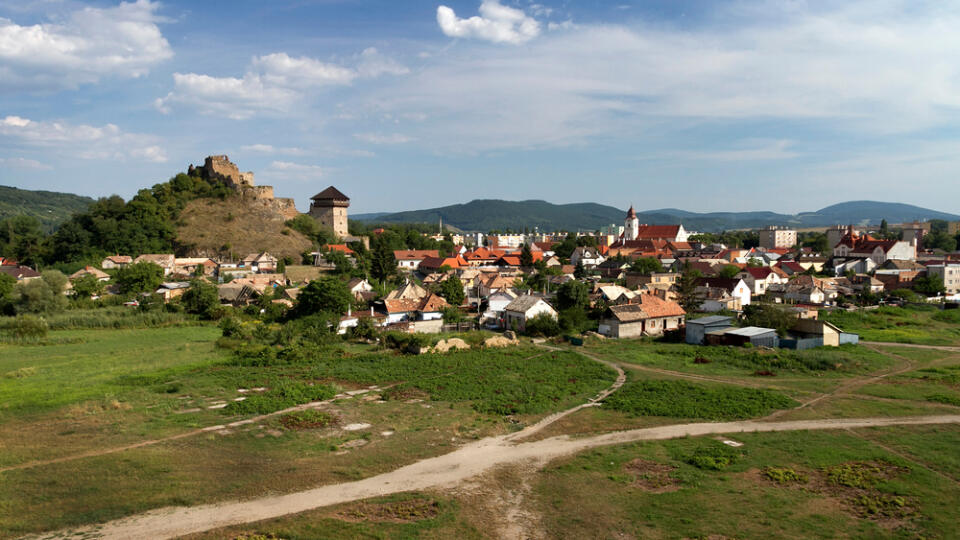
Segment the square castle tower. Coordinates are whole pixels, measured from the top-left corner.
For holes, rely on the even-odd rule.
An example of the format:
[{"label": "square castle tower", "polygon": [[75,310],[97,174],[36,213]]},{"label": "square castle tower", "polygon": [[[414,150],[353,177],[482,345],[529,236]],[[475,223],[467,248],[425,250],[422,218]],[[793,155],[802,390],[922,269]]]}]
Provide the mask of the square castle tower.
[{"label": "square castle tower", "polygon": [[349,206],[349,198],[334,187],[331,186],[311,198],[309,214],[325,227],[331,228],[338,237],[345,238],[349,236],[347,210]]}]

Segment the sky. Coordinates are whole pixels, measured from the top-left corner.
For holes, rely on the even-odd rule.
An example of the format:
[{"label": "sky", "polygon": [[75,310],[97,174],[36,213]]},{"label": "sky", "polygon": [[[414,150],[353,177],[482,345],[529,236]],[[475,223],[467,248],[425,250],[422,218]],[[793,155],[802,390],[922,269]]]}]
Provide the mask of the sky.
[{"label": "sky", "polygon": [[221,153],[306,212],[310,196],[332,184],[351,197],[351,212],[403,211],[460,203],[479,198],[599,203],[640,209],[677,208],[694,211],[812,211],[841,201],[865,199],[908,203],[960,214],[960,2],[939,0],[799,1],[405,0],[137,1],[0,0],[0,185],[125,198]]}]

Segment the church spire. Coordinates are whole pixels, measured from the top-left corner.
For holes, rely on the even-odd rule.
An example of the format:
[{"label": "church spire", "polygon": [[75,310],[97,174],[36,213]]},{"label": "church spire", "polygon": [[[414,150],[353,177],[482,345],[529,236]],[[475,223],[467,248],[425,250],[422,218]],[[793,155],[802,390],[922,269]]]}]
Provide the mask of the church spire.
[{"label": "church spire", "polygon": [[632,219],[636,218],[636,214],[633,205],[631,204],[627,214],[627,219]]}]

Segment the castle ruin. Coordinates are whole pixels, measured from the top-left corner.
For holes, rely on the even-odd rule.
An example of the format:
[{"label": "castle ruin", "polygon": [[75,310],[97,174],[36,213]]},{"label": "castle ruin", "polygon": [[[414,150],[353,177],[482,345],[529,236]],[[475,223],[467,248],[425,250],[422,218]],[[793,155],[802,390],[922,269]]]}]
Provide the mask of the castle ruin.
[{"label": "castle ruin", "polygon": [[254,172],[240,172],[238,167],[225,155],[213,155],[205,158],[204,165],[197,170],[191,165],[188,170],[189,174],[199,173],[202,178],[209,180],[218,180],[237,191],[243,197],[255,200],[261,205],[276,211],[286,220],[295,218],[299,213],[292,198],[275,198],[273,186],[255,186]]}]

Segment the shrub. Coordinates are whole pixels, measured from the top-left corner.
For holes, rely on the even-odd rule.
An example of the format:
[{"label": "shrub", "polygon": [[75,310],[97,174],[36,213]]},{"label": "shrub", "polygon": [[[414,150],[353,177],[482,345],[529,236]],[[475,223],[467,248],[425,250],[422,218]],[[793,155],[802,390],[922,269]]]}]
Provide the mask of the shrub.
[{"label": "shrub", "polygon": [[319,384],[313,385],[301,382],[280,381],[274,387],[260,395],[249,396],[246,400],[233,402],[221,410],[226,414],[266,414],[280,410],[315,401],[326,400],[335,396],[337,392],[332,386]]},{"label": "shrub", "polygon": [[798,483],[803,483],[807,482],[808,478],[806,474],[797,472],[794,469],[785,467],[766,467],[762,472],[765,477],[779,484]]},{"label": "shrub", "polygon": [[710,442],[696,448],[692,454],[688,455],[685,461],[690,464],[700,469],[713,470],[723,470],[736,461],[740,456],[739,452],[717,441],[710,441]]},{"label": "shrub", "polygon": [[525,322],[525,334],[532,336],[538,336],[551,337],[560,334],[560,327],[557,319],[548,313],[542,313]]},{"label": "shrub", "polygon": [[38,341],[46,337],[49,329],[48,323],[42,318],[32,315],[19,315],[14,320],[10,328],[10,331],[13,338],[20,341]]}]

